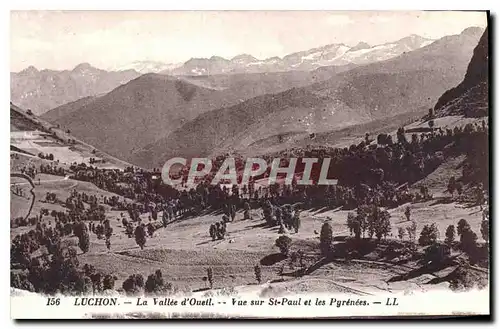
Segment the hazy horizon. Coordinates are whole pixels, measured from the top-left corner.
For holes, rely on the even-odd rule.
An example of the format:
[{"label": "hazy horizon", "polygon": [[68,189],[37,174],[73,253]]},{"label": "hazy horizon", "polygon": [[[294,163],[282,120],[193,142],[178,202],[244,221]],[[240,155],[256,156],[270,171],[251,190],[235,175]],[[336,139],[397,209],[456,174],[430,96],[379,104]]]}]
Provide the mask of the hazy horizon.
[{"label": "hazy horizon", "polygon": [[229,59],[241,54],[248,54],[260,59],[283,56],[296,52],[332,44],[345,44],[352,47],[361,42],[365,42],[372,46],[396,41],[413,34],[430,39],[438,39],[447,35],[459,34],[466,28],[476,26],[483,28],[487,26],[487,12],[439,11],[360,11],[354,12],[324,11],[104,11],[12,11],[10,17],[11,36],[10,65],[11,72],[18,72],[32,65],[40,70],[70,70],[82,62],[106,70],[138,61],[153,61],[165,63],[183,63],[192,58],[207,58],[218,56]]}]

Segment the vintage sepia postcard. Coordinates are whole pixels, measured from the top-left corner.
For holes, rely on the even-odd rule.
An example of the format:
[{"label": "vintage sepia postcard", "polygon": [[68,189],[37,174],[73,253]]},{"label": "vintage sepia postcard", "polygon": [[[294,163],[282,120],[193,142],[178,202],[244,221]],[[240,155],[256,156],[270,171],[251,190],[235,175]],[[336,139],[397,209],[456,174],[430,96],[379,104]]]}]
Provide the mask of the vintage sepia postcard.
[{"label": "vintage sepia postcard", "polygon": [[307,319],[490,316],[490,248],[489,11],[10,11],[10,255],[11,319],[162,319],[185,318]]}]

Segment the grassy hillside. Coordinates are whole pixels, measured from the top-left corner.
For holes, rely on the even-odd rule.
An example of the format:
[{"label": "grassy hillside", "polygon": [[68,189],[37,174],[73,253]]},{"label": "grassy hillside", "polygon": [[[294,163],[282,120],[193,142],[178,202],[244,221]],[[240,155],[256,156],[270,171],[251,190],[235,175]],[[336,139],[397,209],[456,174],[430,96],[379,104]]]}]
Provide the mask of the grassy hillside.
[{"label": "grassy hillside", "polygon": [[221,152],[244,149],[260,140],[283,134],[323,133],[340,129],[352,125],[361,124],[406,113],[420,113],[431,107],[443,92],[460,81],[464,74],[482,30],[478,28],[465,30],[462,34],[443,38],[427,46],[390,60],[360,67],[341,73],[326,81],[272,95],[261,96],[230,107],[207,112],[180,127],[167,136],[135,152],[131,161],[148,168],[161,166],[167,159],[178,156],[183,157],[206,156],[217,150]]},{"label": "grassy hillside", "polygon": [[78,110],[82,107],[91,103],[98,97],[96,96],[88,96],[77,100],[73,102],[67,103],[50,110],[41,115],[40,117],[50,122],[54,122],[61,118],[74,112]]},{"label": "grassy hillside", "polygon": [[[99,167],[111,167],[124,168],[131,165],[122,160],[116,158],[82,141],[78,140],[71,134],[39,117],[35,116],[11,103],[10,106],[10,114],[11,136],[10,143],[11,147],[14,151],[19,150],[18,154],[25,152],[35,156],[34,159],[38,159],[38,154],[42,153],[44,155],[52,154],[54,158],[53,164],[56,160],[58,165],[67,167],[74,162],[90,164],[90,158],[105,161],[99,163],[93,164]],[[32,157],[21,154],[26,163],[36,162]],[[27,164],[19,164],[16,168],[19,169]],[[11,159],[11,165],[17,161]]]}]

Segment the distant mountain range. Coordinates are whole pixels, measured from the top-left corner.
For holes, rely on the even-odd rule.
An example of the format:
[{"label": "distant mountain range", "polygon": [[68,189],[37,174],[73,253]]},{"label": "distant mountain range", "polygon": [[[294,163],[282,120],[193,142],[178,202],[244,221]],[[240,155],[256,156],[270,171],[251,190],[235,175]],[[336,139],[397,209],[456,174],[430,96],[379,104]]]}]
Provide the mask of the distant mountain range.
[{"label": "distant mountain range", "polygon": [[84,97],[98,95],[108,92],[121,85],[141,75],[137,72],[132,70],[114,72],[110,72],[92,67],[89,63],[78,64],[73,70],[56,71],[52,70],[38,70],[32,66],[20,72],[10,74],[11,92],[11,101],[15,104],[23,108],[28,109],[38,115],[63,104],[74,101]]},{"label": "distant mountain range", "polygon": [[202,75],[217,74],[274,72],[296,70],[312,70],[322,66],[331,66],[353,64],[360,65],[389,59],[425,46],[435,41],[416,35],[411,35],[400,40],[393,42],[380,45],[372,46],[362,42],[352,48],[344,44],[334,44],[290,54],[282,58],[276,57],[272,57],[264,60],[260,60],[248,54],[243,54],[236,56],[229,60],[218,56],[214,56],[210,58],[192,58],[178,68],[166,70],[160,73],[176,75]]},{"label": "distant mountain range", "polygon": [[152,73],[181,76],[197,76],[257,73],[283,72],[292,71],[310,71],[321,67],[338,66],[345,67],[366,64],[389,59],[399,55],[422,47],[434,41],[416,35],[412,35],[395,42],[374,46],[361,42],[352,48],[343,44],[334,44],[295,53],[286,56],[282,58],[276,57],[260,60],[248,54],[241,54],[229,60],[221,57],[215,56],[208,58],[193,58],[184,63],[170,64],[157,61],[136,61],[129,64],[112,67],[108,71],[96,68],[86,63],[80,64],[72,70],[57,71],[53,70],[39,70],[32,66],[18,73],[11,73],[11,101],[20,106],[29,109],[37,115],[43,114],[49,110],[84,97],[93,96],[104,94],[125,83],[143,74]]},{"label": "distant mountain range", "polygon": [[[296,137],[333,132],[346,127],[424,111],[436,104],[436,108],[442,108],[475,85],[472,80],[482,85],[485,67],[480,67],[486,53],[479,41],[485,29],[473,27],[465,30],[459,35],[447,36],[385,60],[365,63],[374,57],[373,47],[362,43],[345,52],[341,57],[348,58],[347,53],[364,53],[365,57],[353,56],[359,63],[331,61],[337,65],[321,66],[312,70],[289,70],[284,72],[236,73],[173,76],[151,73],[142,75],[134,70],[109,72],[93,68],[87,64],[78,66],[74,70],[60,72],[67,80],[54,78],[55,71],[28,69],[12,75],[28,77],[45,87],[34,88],[65,99],[67,94],[56,90],[60,84],[74,96],[77,92],[90,94],[69,101],[42,115],[43,119],[70,130],[71,134],[106,152],[129,162],[146,168],[161,167],[167,159],[176,156],[205,156],[233,150],[240,151],[265,149]],[[397,49],[425,44],[420,37],[412,36],[399,41]],[[285,57],[291,63],[296,59],[308,56],[313,59],[318,49]],[[108,92],[97,92],[89,86],[111,86],[99,80],[117,83],[116,87]],[[246,54],[230,60],[241,64],[253,59]],[[78,88],[82,80],[87,82],[87,88]],[[186,67],[188,62],[172,71]],[[50,83],[55,90],[47,87],[46,83]]]},{"label": "distant mountain range", "polygon": [[135,61],[131,63],[123,65],[110,68],[109,71],[120,71],[133,70],[142,74],[152,73],[169,72],[183,65],[183,63],[179,63],[169,64],[157,61],[149,61],[145,60],[143,61]]},{"label": "distant mountain range", "polygon": [[168,135],[127,158],[131,162],[147,167],[158,167],[171,157],[194,157],[214,155],[221,152],[234,151],[243,152],[257,144],[265,147],[265,141],[278,140],[280,136],[296,135],[332,131],[356,124],[365,123],[406,113],[424,111],[433,106],[442,93],[462,80],[473,52],[483,32],[481,28],[468,28],[459,35],[444,37],[427,46],[385,61],[362,66],[337,74],[330,79],[300,88],[295,88],[276,94],[259,96],[236,105],[203,113],[193,120],[189,121]]},{"label": "distant mountain range", "polygon": [[175,156],[203,156],[227,150],[242,150],[288,134],[323,132],[410,112],[426,110],[434,105],[443,92],[457,85],[463,78],[474,49],[484,30],[479,28],[468,28],[458,35],[444,37],[428,45],[384,61],[363,65],[351,65],[321,67],[312,71],[298,71],[174,77],[156,74],[143,75],[117,88],[105,95],[72,103],[49,112],[42,117],[70,130],[72,134],[107,152],[137,165],[149,168],[161,166],[166,159]]},{"label": "distant mountain range", "polygon": [[308,72],[296,71],[286,72],[222,75],[191,77],[176,77],[152,73],[143,75],[127,83],[100,97],[87,97],[58,107],[43,114],[42,118],[71,130],[72,134],[102,149],[113,150],[115,156],[126,158],[131,156],[131,152],[137,151],[170,133],[201,114],[218,108],[231,106],[260,95],[281,92],[294,87],[301,87],[330,78],[334,74],[348,70],[352,66],[339,66]]}]

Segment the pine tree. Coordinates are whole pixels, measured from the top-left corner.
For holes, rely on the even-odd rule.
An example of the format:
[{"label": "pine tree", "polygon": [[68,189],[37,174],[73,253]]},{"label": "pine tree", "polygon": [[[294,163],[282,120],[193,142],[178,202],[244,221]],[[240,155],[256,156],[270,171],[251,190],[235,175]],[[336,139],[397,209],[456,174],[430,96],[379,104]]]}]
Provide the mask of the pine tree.
[{"label": "pine tree", "polygon": [[142,225],[138,225],[135,230],[135,240],[137,244],[141,249],[141,251],[144,247],[146,243],[146,233],[143,225],[141,224]]},{"label": "pine tree", "polygon": [[254,270],[255,276],[258,283],[260,284],[262,280],[261,273],[261,269],[259,265],[255,265]]},{"label": "pine tree", "polygon": [[430,245],[436,242],[439,236],[439,232],[436,225],[434,223],[430,225],[425,225],[421,232],[421,234],[419,239],[419,243],[421,246],[425,246]]},{"label": "pine tree", "polygon": [[470,224],[464,219],[460,219],[457,225],[457,235],[461,237],[464,231],[469,230],[471,229]]},{"label": "pine tree", "polygon": [[410,242],[414,244],[415,242],[416,237],[417,225],[415,221],[412,221],[412,224],[405,229],[407,230]]},{"label": "pine tree", "polygon": [[86,253],[89,251],[90,247],[90,239],[88,231],[84,231],[79,237],[79,248],[83,251],[81,252]]},{"label": "pine tree", "polygon": [[386,210],[382,211],[377,207],[376,211],[377,215],[375,223],[375,234],[378,240],[380,241],[382,237],[386,238],[391,231],[390,213]]},{"label": "pine tree", "polygon": [[320,234],[320,248],[321,252],[324,256],[328,256],[331,252],[331,246],[333,239],[333,231],[331,226],[329,222],[325,222],[322,226]]},{"label": "pine tree", "polygon": [[471,259],[471,261],[476,260],[472,258],[474,258],[476,254],[477,248],[477,240],[478,238],[476,234],[469,228],[463,231],[461,236],[460,243],[460,247],[464,252],[468,254]]},{"label": "pine tree", "polygon": [[446,230],[445,235],[446,236],[445,240],[445,244],[449,246],[450,248],[453,244],[455,239],[455,229],[454,225],[449,225]]}]

